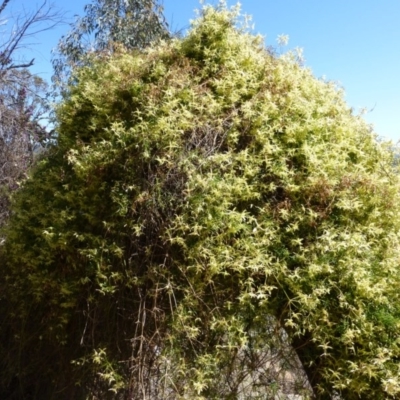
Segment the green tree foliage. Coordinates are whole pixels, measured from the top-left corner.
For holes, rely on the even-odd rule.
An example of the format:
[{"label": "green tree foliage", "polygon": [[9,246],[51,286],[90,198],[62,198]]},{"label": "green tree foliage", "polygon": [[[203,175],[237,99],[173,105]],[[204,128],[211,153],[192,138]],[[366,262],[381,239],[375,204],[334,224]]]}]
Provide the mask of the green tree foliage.
[{"label": "green tree foliage", "polygon": [[390,147],[377,141],[369,126],[348,108],[337,85],[317,79],[290,54],[277,56],[264,49],[262,38],[248,33],[240,24],[238,10],[206,7],[185,38],[164,43],[141,52],[123,51],[95,60],[91,66],[75,71],[75,80],[57,111],[59,140],[15,198],[14,213],[8,231],[1,264],[3,321],[0,325],[1,387],[18,398],[83,399],[90,394],[96,398],[213,399],[270,398],[283,388],[271,380],[273,356],[294,349],[317,399],[387,399],[400,397],[400,301],[399,238],[400,220],[399,177]]},{"label": "green tree foliage", "polygon": [[53,61],[55,71],[54,80],[59,83],[63,83],[69,77],[71,68],[85,64],[88,60],[87,56],[94,53],[113,52],[116,46],[121,45],[129,49],[141,49],[160,39],[166,39],[169,35],[168,27],[165,20],[160,3],[156,0],[94,0],[85,6],[85,16],[77,19],[73,25],[71,30],[67,35],[62,37],[58,45],[56,56]]}]

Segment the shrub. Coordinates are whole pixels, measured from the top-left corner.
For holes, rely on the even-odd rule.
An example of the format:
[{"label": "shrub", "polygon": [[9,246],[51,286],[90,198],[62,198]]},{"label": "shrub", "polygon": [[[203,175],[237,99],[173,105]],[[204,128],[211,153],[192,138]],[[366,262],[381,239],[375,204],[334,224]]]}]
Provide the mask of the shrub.
[{"label": "shrub", "polygon": [[[303,367],[316,398],[381,399],[399,396],[399,185],[395,159],[388,145],[378,142],[370,127],[346,105],[340,87],[316,78],[290,54],[277,56],[264,48],[263,39],[241,28],[238,9],[205,7],[187,36],[140,52],[120,51],[76,72],[76,81],[57,110],[59,139],[16,196],[3,254],[2,270],[4,293],[0,306],[8,309],[1,331],[8,348],[3,348],[3,388],[14,378],[23,394],[33,393],[39,398],[85,398],[89,393],[100,398],[195,398],[202,399],[265,398],[286,389],[270,377],[288,377],[284,370]],[[311,390],[303,381],[301,391]]]}]

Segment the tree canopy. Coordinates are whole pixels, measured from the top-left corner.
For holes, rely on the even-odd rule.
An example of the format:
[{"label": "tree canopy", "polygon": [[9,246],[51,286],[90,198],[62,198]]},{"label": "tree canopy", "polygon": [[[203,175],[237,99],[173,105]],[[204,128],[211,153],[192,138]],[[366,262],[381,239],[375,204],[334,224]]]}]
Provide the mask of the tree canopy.
[{"label": "tree canopy", "polygon": [[391,146],[378,141],[368,125],[349,108],[336,84],[315,78],[309,70],[299,65],[294,54],[277,55],[264,47],[263,39],[248,32],[237,9],[205,7],[184,38],[163,42],[141,51],[121,50],[95,59],[91,65],[77,70],[57,113],[59,140],[40,163],[14,199],[14,211],[2,250],[0,307],[5,320],[0,324],[1,382],[3,389],[35,398],[84,399],[90,394],[99,398],[215,399],[266,398],[286,389],[271,378],[277,369],[281,377],[291,359],[308,378],[289,389],[317,399],[382,399],[400,397],[400,304],[399,235],[400,221],[399,174]]},{"label": "tree canopy", "polygon": [[53,62],[55,72],[54,81],[59,84],[63,84],[69,77],[72,68],[83,65],[88,61],[87,56],[94,53],[113,52],[116,46],[122,46],[128,49],[141,49],[160,39],[165,39],[170,36],[168,26],[162,13],[162,7],[159,1],[155,0],[93,0],[85,6],[85,16],[76,19],[75,23],[71,25],[71,31],[60,39]]}]

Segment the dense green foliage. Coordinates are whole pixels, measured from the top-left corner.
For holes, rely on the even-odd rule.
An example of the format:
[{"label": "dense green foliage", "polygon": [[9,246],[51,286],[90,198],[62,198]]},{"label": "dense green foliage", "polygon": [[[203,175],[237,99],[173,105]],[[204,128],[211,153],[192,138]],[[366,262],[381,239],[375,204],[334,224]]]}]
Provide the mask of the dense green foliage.
[{"label": "dense green foliage", "polygon": [[277,56],[263,48],[263,39],[240,28],[237,11],[206,7],[186,37],[139,52],[118,52],[76,72],[75,81],[57,112],[59,141],[33,173],[15,199],[14,213],[2,251],[0,307],[5,318],[0,327],[1,386],[18,398],[57,399],[83,399],[90,394],[99,398],[215,399],[268,398],[280,388],[268,378],[273,353],[292,346],[301,361],[316,398],[375,399],[399,398],[400,392],[400,361],[399,179],[391,149],[377,141],[368,126],[346,106],[341,90],[331,83],[319,80],[297,63],[294,55]]}]

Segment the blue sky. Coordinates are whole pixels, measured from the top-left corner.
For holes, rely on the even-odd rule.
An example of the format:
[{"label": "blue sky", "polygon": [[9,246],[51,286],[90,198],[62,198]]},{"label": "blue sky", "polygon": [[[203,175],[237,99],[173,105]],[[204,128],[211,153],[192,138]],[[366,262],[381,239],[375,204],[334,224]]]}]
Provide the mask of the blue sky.
[{"label": "blue sky", "polygon": [[[320,0],[241,0],[242,11],[253,16],[255,32],[263,35],[267,45],[277,45],[276,41],[277,35],[284,34],[290,37],[287,49],[298,47],[304,49],[305,65],[313,70],[314,75],[338,82],[345,88],[347,102],[356,110],[363,108],[370,110],[364,118],[373,124],[377,133],[381,136],[394,141],[400,140],[400,8],[400,0]],[[34,70],[46,78],[51,77],[50,51],[57,43],[59,37],[68,31],[68,25],[63,25],[52,31],[38,35],[32,45],[36,62]],[[189,20],[195,18],[194,9],[201,7],[198,0],[164,0],[165,14],[172,28],[186,30],[189,26]],[[84,5],[90,0],[53,0],[53,4],[72,18],[74,14],[82,14]],[[32,0],[13,0],[12,9],[17,13],[23,6],[28,10],[41,2]],[[237,1],[228,1],[231,6]]]}]

